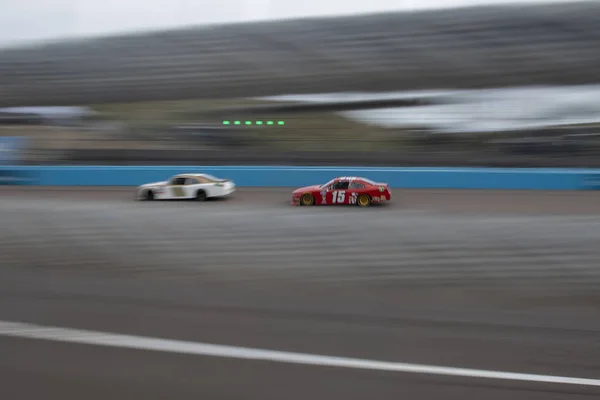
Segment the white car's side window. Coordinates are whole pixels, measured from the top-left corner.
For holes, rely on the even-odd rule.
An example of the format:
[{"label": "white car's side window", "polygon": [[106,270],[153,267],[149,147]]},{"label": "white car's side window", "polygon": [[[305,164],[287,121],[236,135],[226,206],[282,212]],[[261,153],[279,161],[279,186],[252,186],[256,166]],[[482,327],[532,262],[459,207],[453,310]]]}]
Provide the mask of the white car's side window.
[{"label": "white car's side window", "polygon": [[169,185],[180,186],[180,185],[184,185],[186,181],[186,178],[178,177],[177,177],[170,180]]}]

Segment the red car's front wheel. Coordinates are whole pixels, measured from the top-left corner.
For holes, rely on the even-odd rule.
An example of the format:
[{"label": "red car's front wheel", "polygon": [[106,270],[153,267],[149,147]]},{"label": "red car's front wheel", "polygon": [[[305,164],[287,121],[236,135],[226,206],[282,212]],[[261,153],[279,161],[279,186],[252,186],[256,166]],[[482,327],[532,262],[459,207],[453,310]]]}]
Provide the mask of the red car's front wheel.
[{"label": "red car's front wheel", "polygon": [[313,205],[315,201],[313,196],[311,194],[307,193],[305,194],[303,194],[300,199],[300,205],[305,206],[309,206]]}]

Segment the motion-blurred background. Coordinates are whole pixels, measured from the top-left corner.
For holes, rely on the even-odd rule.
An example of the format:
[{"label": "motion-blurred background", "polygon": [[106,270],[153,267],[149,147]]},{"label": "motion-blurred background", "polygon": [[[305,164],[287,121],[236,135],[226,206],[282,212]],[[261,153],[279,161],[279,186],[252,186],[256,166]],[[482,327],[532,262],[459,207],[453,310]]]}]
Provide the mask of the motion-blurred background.
[{"label": "motion-blurred background", "polygon": [[597,26],[600,8],[597,2],[496,1],[491,7],[483,1],[447,0],[344,2],[339,1],[229,0],[225,1],[159,0],[138,1],[50,0],[39,2],[5,0],[0,18],[0,127],[5,159],[28,164],[233,164],[497,166],[534,167],[599,167],[600,87],[590,84],[600,77]]},{"label": "motion-blurred background", "polygon": [[[600,167],[600,1],[566,1],[366,0],[0,0],[0,165],[0,256],[0,399],[106,400],[110,399],[405,400],[534,400],[599,399],[600,275],[600,185],[596,171],[446,172],[362,167],[369,166],[441,166]],[[395,188],[391,203],[369,208],[290,207],[291,187],[321,183],[341,174],[361,174]],[[134,187],[114,185],[155,182],[169,177],[159,165],[170,165],[180,172],[213,172],[220,178],[233,178],[239,186],[232,199],[212,202],[136,202]],[[99,168],[12,168],[16,164],[94,164]],[[252,165],[342,165],[338,168],[247,168]],[[323,356],[359,359],[345,364],[323,364]],[[14,174],[12,170],[41,170],[35,180]],[[281,359],[260,349],[300,353]],[[96,183],[83,170],[111,174]],[[476,190],[456,187],[524,188],[533,190]],[[102,166],[143,164],[150,167],[125,169]],[[210,165],[243,166],[232,169],[197,167]],[[236,347],[222,352],[212,344]],[[379,372],[383,361],[395,366]]]}]

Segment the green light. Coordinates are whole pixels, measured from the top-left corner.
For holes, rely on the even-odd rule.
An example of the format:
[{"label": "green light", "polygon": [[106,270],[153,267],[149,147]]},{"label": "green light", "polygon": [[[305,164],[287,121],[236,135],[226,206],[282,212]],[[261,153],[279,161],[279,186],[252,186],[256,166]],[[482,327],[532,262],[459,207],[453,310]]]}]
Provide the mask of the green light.
[{"label": "green light", "polygon": [[239,125],[254,125],[252,124],[259,125],[274,125],[276,124],[282,126],[280,125],[285,125],[285,121],[280,120],[278,121],[261,121],[263,120],[253,121],[248,120],[242,121],[238,120],[234,121],[224,120],[222,122],[223,125],[232,125],[230,124]]}]

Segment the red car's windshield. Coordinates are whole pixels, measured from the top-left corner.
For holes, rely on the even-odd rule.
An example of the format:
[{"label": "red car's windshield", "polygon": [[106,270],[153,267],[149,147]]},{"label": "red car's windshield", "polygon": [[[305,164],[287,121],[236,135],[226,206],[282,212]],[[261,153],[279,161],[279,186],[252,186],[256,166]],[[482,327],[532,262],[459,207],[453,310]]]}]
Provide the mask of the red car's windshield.
[{"label": "red car's windshield", "polygon": [[321,188],[327,187],[334,183],[335,181],[335,179],[332,180],[324,184],[319,186]]}]

